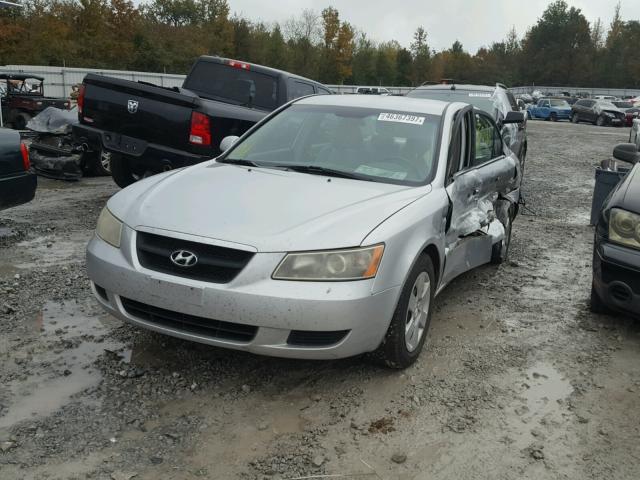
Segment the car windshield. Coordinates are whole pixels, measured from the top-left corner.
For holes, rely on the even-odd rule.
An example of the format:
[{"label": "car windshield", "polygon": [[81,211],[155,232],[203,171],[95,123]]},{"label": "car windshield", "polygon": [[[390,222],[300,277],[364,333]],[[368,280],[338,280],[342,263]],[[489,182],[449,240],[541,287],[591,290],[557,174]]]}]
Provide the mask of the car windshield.
[{"label": "car windshield", "polygon": [[599,108],[604,109],[610,109],[617,110],[617,108],[613,103],[605,101],[599,101],[597,105],[598,105]]},{"label": "car windshield", "polygon": [[229,162],[238,161],[269,167],[281,167],[318,174],[332,174],[356,179],[408,185],[419,185],[431,181],[439,147],[440,116],[420,113],[349,107],[306,105],[292,105],[264,124],[243,141],[233,148],[223,161]]},{"label": "car windshield", "polygon": [[569,103],[565,100],[555,99],[551,99],[550,103],[552,107],[563,108],[570,108],[570,107]]},{"label": "car windshield", "polygon": [[461,102],[470,104],[476,108],[489,113],[496,118],[496,111],[500,110],[499,106],[493,94],[487,91],[478,91],[460,90],[442,89],[418,88],[407,93],[408,97],[424,98],[444,101],[449,102]]}]

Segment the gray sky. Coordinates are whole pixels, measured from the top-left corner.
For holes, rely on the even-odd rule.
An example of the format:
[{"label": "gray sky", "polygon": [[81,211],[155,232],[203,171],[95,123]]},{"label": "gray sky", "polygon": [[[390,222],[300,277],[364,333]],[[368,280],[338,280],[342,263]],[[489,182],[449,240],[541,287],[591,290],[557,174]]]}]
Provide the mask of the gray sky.
[{"label": "gray sky", "polygon": [[[474,53],[480,47],[503,39],[513,25],[521,38],[529,26],[535,23],[551,0],[428,0],[270,0],[228,0],[232,12],[236,12],[249,19],[270,22],[282,22],[293,16],[298,16],[306,7],[319,11],[330,5],[338,9],[342,19],[351,23],[357,28],[367,33],[369,37],[377,41],[397,40],[407,48],[411,42],[412,34],[419,25],[423,25],[428,32],[430,46],[438,50],[449,47],[457,39],[461,41],[466,49]],[[569,5],[580,8],[590,22],[601,18],[605,26],[609,26],[617,0],[568,0]],[[640,0],[621,0],[621,13],[625,20],[640,19]]]}]

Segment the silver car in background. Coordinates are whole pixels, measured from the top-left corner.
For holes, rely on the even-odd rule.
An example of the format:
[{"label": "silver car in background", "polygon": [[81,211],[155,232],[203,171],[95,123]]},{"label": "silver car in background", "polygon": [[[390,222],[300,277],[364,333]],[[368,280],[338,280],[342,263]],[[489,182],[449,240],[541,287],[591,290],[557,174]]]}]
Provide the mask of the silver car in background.
[{"label": "silver car in background", "polygon": [[504,261],[508,252],[512,222],[517,212],[521,180],[520,163],[504,143],[492,117],[466,104],[398,97],[396,96],[315,96],[299,99],[274,112],[239,139],[225,138],[226,152],[212,161],[144,179],[112,197],[103,211],[87,251],[87,268],[95,295],[102,306],[118,318],[147,329],[198,342],[273,356],[313,359],[335,359],[373,351],[391,367],[402,368],[414,362],[423,347],[430,321],[434,296],[456,276],[483,263]]}]

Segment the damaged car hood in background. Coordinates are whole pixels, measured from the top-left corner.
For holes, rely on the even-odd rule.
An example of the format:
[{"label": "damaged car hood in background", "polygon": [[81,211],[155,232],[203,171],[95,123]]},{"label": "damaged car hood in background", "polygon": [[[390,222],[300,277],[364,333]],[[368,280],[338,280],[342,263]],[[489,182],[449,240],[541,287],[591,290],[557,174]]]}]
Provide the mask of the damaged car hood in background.
[{"label": "damaged car hood in background", "polygon": [[263,252],[297,251],[358,246],[371,230],[402,208],[431,191],[431,186],[413,187],[382,183],[338,178],[265,168],[251,168],[215,163],[206,163],[197,166],[152,177],[129,187],[112,198],[107,205],[113,214],[134,229],[152,228],[200,236],[249,246]]}]

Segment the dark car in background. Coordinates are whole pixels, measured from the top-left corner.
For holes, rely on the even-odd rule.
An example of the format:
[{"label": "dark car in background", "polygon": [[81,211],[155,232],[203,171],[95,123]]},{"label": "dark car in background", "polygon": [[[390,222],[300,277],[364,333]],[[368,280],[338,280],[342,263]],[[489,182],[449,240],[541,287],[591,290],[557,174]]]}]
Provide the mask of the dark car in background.
[{"label": "dark car in background", "polygon": [[503,85],[499,84],[491,86],[460,84],[439,84],[437,85],[426,85],[418,87],[408,92],[406,96],[417,98],[425,98],[450,102],[461,102],[469,104],[492,115],[502,134],[503,138],[510,150],[514,152],[519,159],[522,165],[524,165],[527,150],[526,117],[525,113],[521,111],[513,94]]},{"label": "dark car in background", "polygon": [[0,94],[0,103],[2,112],[3,123],[11,124],[16,130],[23,130],[30,119],[48,107],[54,107],[62,109],[68,109],[70,105],[69,99],[48,97],[44,95],[43,77],[29,74],[11,73],[0,73],[0,82],[3,93]]},{"label": "dark car in background", "polygon": [[314,94],[332,94],[331,90],[319,83],[287,72],[241,61],[218,57],[202,56],[194,63],[181,88],[166,88],[143,82],[136,82],[92,74],[85,76],[78,99],[79,124],[72,126],[76,144],[86,144],[91,151],[109,153],[111,173],[117,185],[124,187],[145,176],[198,163],[212,158],[220,154],[220,141],[227,136],[240,136],[269,113],[293,99]]},{"label": "dark car in background", "polygon": [[593,280],[591,298],[591,310],[597,313],[605,313],[610,309],[626,312],[640,317],[640,166],[637,145],[631,143],[618,145],[614,150],[614,158],[636,164],[614,189],[606,200],[601,210],[596,228],[593,257]]},{"label": "dark car in background", "polygon": [[36,176],[29,171],[30,167],[28,150],[25,144],[21,143],[20,135],[17,131],[4,128],[0,128],[0,210],[26,203],[32,200],[35,194],[37,183]]},{"label": "dark car in background", "polygon": [[600,126],[610,125],[620,127],[626,124],[626,117],[625,112],[621,110],[608,100],[581,99],[572,105],[571,121],[574,123],[587,122]]}]

